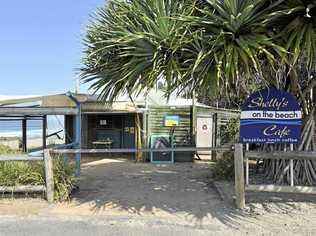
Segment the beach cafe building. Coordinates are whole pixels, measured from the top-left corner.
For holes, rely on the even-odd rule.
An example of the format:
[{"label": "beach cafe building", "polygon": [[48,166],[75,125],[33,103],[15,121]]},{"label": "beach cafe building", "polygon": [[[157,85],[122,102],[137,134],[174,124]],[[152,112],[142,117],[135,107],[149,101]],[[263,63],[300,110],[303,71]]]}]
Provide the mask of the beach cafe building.
[{"label": "beach cafe building", "polygon": [[[96,95],[67,93],[62,94],[7,100],[0,101],[0,120],[20,120],[22,132],[22,148],[23,152],[28,152],[27,138],[28,120],[41,120],[43,125],[42,146],[44,150],[47,146],[47,137],[51,136],[47,131],[47,115],[64,116],[64,131],[66,144],[77,143],[77,148],[86,149],[136,149],[139,137],[142,141],[142,148],[169,147],[165,142],[172,142],[172,146],[179,147],[189,146],[206,147],[215,147],[222,144],[220,132],[230,119],[239,115],[238,111],[215,108],[199,103],[193,103],[192,99],[188,99],[172,97],[167,100],[163,95],[163,91],[153,90],[144,95],[140,95],[132,101],[127,97],[122,96],[111,103],[100,102]],[[175,161],[193,161],[192,155],[175,155]]]}]

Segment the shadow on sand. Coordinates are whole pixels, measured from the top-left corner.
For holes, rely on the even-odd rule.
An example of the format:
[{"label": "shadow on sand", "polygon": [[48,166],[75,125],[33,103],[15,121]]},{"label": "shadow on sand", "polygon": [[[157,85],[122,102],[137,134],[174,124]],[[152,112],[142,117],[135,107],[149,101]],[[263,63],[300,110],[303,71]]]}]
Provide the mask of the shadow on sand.
[{"label": "shadow on sand", "polygon": [[136,164],[130,161],[122,160],[109,160],[105,159],[84,165],[78,191],[74,193],[73,200],[79,207],[84,204],[88,204],[92,212],[96,214],[102,211],[108,211],[115,210],[120,212],[145,216],[149,214],[158,218],[166,214],[185,219],[195,225],[202,226],[208,224],[224,224],[229,227],[238,228],[240,224],[250,220],[249,214],[243,211],[237,210],[232,206],[225,204],[220,198],[212,183],[210,167],[209,163],[182,163],[171,165]]},{"label": "shadow on sand", "polygon": [[283,214],[294,213],[301,210],[306,204],[313,208],[316,208],[316,200],[315,195],[309,194],[310,195],[305,194],[301,194],[289,193],[290,194],[282,193],[277,193],[255,192],[248,192],[246,195],[246,202],[250,212],[258,212],[258,209],[268,213],[279,213]]}]

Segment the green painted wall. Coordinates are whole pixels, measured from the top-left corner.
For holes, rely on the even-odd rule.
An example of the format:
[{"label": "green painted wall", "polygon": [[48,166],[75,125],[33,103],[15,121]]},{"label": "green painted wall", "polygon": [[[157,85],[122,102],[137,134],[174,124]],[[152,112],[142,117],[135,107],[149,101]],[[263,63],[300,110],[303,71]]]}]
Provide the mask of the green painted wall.
[{"label": "green painted wall", "polygon": [[[180,115],[180,126],[176,127],[174,133],[176,145],[188,145],[192,144],[192,140],[191,140],[193,132],[193,125],[196,121],[195,120],[193,124],[192,113],[192,106],[183,107],[179,107],[171,109],[171,107],[160,107],[152,106],[148,108],[147,116],[148,114],[147,123],[147,140],[149,140],[152,134],[169,134],[171,127],[164,127],[164,115]],[[213,130],[215,131],[213,139],[214,141],[214,146],[219,146],[221,142],[220,137],[220,133],[221,127],[227,125],[229,119],[234,117],[239,116],[239,112],[229,110],[212,108],[198,107],[196,109],[196,117],[200,114],[209,114],[214,116],[214,125]]]},{"label": "green painted wall", "polygon": [[170,127],[164,127],[164,115],[177,115],[180,117],[180,121],[179,126],[175,127],[174,138],[175,136],[175,141],[176,145],[182,145],[189,141],[188,138],[190,139],[192,132],[191,111],[191,107],[179,107],[172,109],[169,107],[149,107],[148,112],[148,122],[147,126],[148,140],[152,134],[169,134],[171,129]]}]

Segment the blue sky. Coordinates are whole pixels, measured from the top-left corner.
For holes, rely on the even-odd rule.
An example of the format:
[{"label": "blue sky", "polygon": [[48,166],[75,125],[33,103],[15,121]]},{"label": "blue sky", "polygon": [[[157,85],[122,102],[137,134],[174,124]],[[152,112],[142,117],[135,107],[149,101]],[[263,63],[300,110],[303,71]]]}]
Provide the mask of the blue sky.
[{"label": "blue sky", "polygon": [[80,67],[80,59],[82,55],[82,39],[85,33],[85,28],[88,23],[90,15],[94,13],[96,9],[104,4],[105,0],[9,0],[1,2],[0,14],[0,95],[36,95],[60,93],[67,91],[74,88],[74,82],[77,73],[76,68]]}]

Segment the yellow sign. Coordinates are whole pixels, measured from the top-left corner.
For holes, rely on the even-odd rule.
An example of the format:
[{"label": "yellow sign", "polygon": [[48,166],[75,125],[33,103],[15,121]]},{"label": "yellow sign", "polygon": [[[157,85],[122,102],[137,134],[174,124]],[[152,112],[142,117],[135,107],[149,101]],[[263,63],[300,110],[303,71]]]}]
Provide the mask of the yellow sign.
[{"label": "yellow sign", "polygon": [[135,132],[135,128],[134,127],[130,127],[130,129],[129,129],[131,134],[134,134]]},{"label": "yellow sign", "polygon": [[164,124],[166,127],[170,127],[179,126],[179,116],[175,115],[166,115],[164,118]]}]

